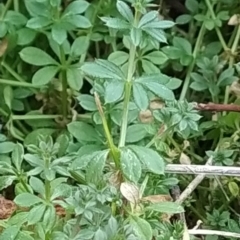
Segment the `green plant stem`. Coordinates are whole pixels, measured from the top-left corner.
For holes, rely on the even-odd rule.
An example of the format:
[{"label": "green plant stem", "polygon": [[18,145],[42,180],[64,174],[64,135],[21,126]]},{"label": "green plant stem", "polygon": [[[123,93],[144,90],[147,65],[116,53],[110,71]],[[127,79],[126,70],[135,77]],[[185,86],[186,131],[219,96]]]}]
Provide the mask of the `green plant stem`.
[{"label": "green plant stem", "polygon": [[[94,12],[91,19],[92,27],[91,27],[87,36],[89,41],[90,41],[93,30],[93,27],[96,20],[99,9],[103,1],[104,0],[99,0]],[[80,65],[84,63],[87,55],[87,50],[86,53],[82,54],[79,61]]]},{"label": "green plant stem", "polygon": [[[123,111],[121,126],[120,138],[119,143],[119,147],[124,147],[126,138],[128,121],[129,103],[130,102],[132,86],[133,76],[135,69],[135,64],[136,46],[133,44],[131,44],[130,49],[129,56],[128,67],[127,80],[125,84],[124,98]],[[137,9],[135,9],[135,14],[134,25],[137,25],[139,21],[140,17],[140,12],[137,11]]]},{"label": "green plant stem", "polygon": [[[224,50],[224,51],[228,51],[229,50],[227,45],[224,39],[220,30],[216,25],[215,28],[215,29],[219,39],[221,43]],[[216,16],[214,12],[213,8],[209,0],[205,0],[205,2],[207,6],[211,16],[214,21],[216,20]]]},{"label": "green plant stem", "polygon": [[194,68],[196,60],[197,54],[201,46],[202,41],[206,30],[204,24],[202,24],[201,28],[198,35],[195,46],[193,53],[193,60],[189,66],[187,72],[186,77],[184,81],[184,83],[180,96],[180,100],[184,100],[185,98],[190,84],[191,74]]},{"label": "green plant stem", "polygon": [[5,3],[5,7],[0,17],[1,20],[3,20],[7,12],[11,5],[13,0],[8,0],[6,4]]},{"label": "green plant stem", "polygon": [[113,141],[112,136],[107,123],[107,119],[106,118],[103,110],[101,104],[99,97],[96,92],[94,93],[95,97],[95,101],[101,118],[105,134],[105,135],[107,139],[108,144],[111,151],[112,156],[114,160],[115,164],[117,168],[120,168],[119,157],[119,155],[118,150]]},{"label": "green plant stem", "polygon": [[4,61],[3,60],[1,64],[14,78],[15,76],[16,80],[20,81],[21,82],[27,82],[17,73]]},{"label": "green plant stem", "polygon": [[[11,116],[12,120],[33,120],[50,119],[54,119],[59,118],[63,115],[43,115],[45,114],[33,115],[28,114],[24,115],[13,115]],[[87,120],[91,120],[91,115],[87,114],[78,114],[77,117],[78,119]],[[70,115],[68,116],[67,117],[67,118],[71,118],[72,116]]]},{"label": "green plant stem", "polygon": [[125,146],[125,143],[127,131],[128,119],[129,103],[131,95],[132,82],[127,81],[125,85],[125,94],[123,107],[123,111],[122,120],[120,136],[119,147],[121,147]]},{"label": "green plant stem", "polygon": [[22,185],[26,191],[26,192],[30,193],[30,192],[29,188],[28,188],[26,183],[19,174],[19,180]]},{"label": "green plant stem", "polygon": [[229,63],[231,67],[233,65],[235,58],[235,54],[238,47],[239,42],[240,38],[240,25],[238,25],[237,33],[236,34],[231,50],[231,55],[232,55],[230,59],[230,63]]},{"label": "green plant stem", "polygon": [[19,12],[19,0],[14,0],[14,10],[17,12]]},{"label": "green plant stem", "polygon": [[67,119],[68,109],[67,103],[68,99],[67,88],[67,76],[66,72],[67,66],[66,59],[63,47],[62,46],[60,47],[61,59],[62,69],[60,75],[61,75],[62,89],[62,111],[63,119],[65,120]]},{"label": "green plant stem", "polygon": [[30,83],[24,82],[19,82],[12,80],[4,79],[0,79],[0,84],[8,85],[13,86],[19,87],[34,88],[41,88],[41,86],[37,86]]},{"label": "green plant stem", "polygon": [[201,215],[191,204],[189,207],[190,208],[192,212],[194,212],[195,215],[199,217],[198,218],[202,220],[202,222],[206,224],[208,222],[206,218]]}]

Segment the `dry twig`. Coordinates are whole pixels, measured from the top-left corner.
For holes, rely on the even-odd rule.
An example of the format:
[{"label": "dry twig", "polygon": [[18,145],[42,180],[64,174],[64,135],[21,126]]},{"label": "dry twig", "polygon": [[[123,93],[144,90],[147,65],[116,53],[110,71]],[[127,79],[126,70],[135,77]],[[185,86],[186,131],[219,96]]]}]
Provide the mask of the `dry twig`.
[{"label": "dry twig", "polygon": [[214,176],[212,175],[219,176],[232,176],[239,177],[240,175],[240,167],[236,167],[220,166],[199,165],[190,165],[172,164],[168,164],[165,169],[165,172],[168,173],[187,174],[197,174],[195,175],[202,174],[209,175]]},{"label": "dry twig", "polygon": [[201,229],[192,229],[187,231],[190,233],[188,234],[193,235],[214,235],[227,237],[240,238],[240,234],[238,233],[229,232],[213,230]]},{"label": "dry twig", "polygon": [[201,103],[196,103],[195,109],[197,110],[204,111],[209,111],[222,112],[226,111],[227,112],[240,112],[240,107],[239,105],[231,104],[224,104],[208,103],[207,104]]},{"label": "dry twig", "polygon": [[[206,174],[201,174],[197,176],[187,187],[182,193],[176,202],[181,204],[186,198],[187,200],[187,197],[191,195],[191,194],[202,181],[205,178]],[[213,160],[211,156],[206,163],[206,165],[210,165],[212,164],[212,160]]]}]

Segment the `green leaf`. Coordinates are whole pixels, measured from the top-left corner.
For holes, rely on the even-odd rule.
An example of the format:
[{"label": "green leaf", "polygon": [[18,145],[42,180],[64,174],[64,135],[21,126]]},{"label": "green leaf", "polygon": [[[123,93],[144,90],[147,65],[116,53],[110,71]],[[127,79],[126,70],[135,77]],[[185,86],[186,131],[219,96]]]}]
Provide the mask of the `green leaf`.
[{"label": "green leaf", "polygon": [[69,145],[70,138],[69,136],[66,132],[61,134],[57,137],[56,142],[57,143],[58,143],[60,147],[58,153],[58,157],[61,157],[65,155],[70,144]]},{"label": "green leaf", "polygon": [[77,140],[81,142],[83,141],[94,142],[98,140],[97,135],[97,133],[94,128],[90,125],[86,123],[82,122],[71,122],[71,123],[67,125],[68,130]]},{"label": "green leaf", "polygon": [[[46,16],[46,17],[50,15],[49,9],[48,8],[48,2],[44,1],[45,2],[41,1],[29,0],[24,0],[24,4],[27,10],[31,16]],[[42,11],[39,11],[39,9],[42,9]]]},{"label": "green leaf", "polygon": [[144,56],[144,58],[149,60],[153,63],[157,65],[164,64],[168,59],[168,57],[162,52],[158,51],[154,51],[150,53],[149,54]]},{"label": "green leaf", "polygon": [[97,185],[101,180],[103,178],[103,174],[102,174],[105,164],[109,151],[110,150],[102,150],[104,151],[100,151],[92,161],[90,161],[87,167],[86,172],[86,180],[88,183],[92,183]]},{"label": "green leaf", "polygon": [[125,85],[123,81],[115,80],[111,80],[106,83],[107,85],[106,84],[104,99],[105,97],[105,103],[113,103],[119,100],[123,95],[124,91],[124,87]]},{"label": "green leaf", "polygon": [[28,219],[28,225],[34,225],[39,222],[40,222],[43,216],[46,209],[46,205],[42,204],[37,206],[36,206],[32,208],[29,212],[27,219]]},{"label": "green leaf", "polygon": [[130,143],[137,142],[143,139],[147,136],[148,133],[144,124],[133,124],[135,125],[131,125],[127,128],[126,141],[126,142]]},{"label": "green leaf", "polygon": [[63,15],[71,15],[80,14],[86,11],[89,6],[89,3],[87,1],[81,0],[77,0],[72,2],[71,2],[64,11]]},{"label": "green leaf", "polygon": [[28,212],[19,212],[17,213],[12,216],[11,217],[8,221],[9,224],[11,225],[15,225],[22,226],[27,220],[27,218]]},{"label": "green leaf", "polygon": [[75,28],[72,29],[77,28],[81,28],[86,29],[91,27],[92,25],[90,21],[85,17],[80,15],[66,15],[68,16],[64,16],[61,20],[62,23],[66,23],[67,25],[70,24]]},{"label": "green leaf", "polygon": [[47,232],[53,229],[54,226],[56,222],[56,213],[55,208],[51,205],[49,206],[47,206],[47,208],[44,214],[42,223],[43,223],[44,230]]},{"label": "green leaf", "polygon": [[148,108],[149,102],[148,95],[144,88],[143,88],[141,84],[134,82],[133,87],[133,94],[134,100],[136,104],[140,110],[146,110]]},{"label": "green leaf", "polygon": [[132,22],[134,21],[134,17],[131,9],[125,2],[121,1],[118,0],[117,3],[117,8],[119,12],[128,22]]},{"label": "green leaf", "polygon": [[182,131],[186,129],[188,125],[188,121],[184,119],[182,119],[179,125],[179,130]]},{"label": "green leaf", "polygon": [[85,53],[86,53],[87,50],[89,46],[89,38],[86,36],[81,36],[77,38],[76,38],[73,43],[71,49],[71,56],[79,56]]},{"label": "green leaf", "polygon": [[151,62],[147,60],[144,60],[143,58],[142,63],[142,67],[145,73],[150,74],[156,73],[160,73],[160,69]]},{"label": "green leaf", "polygon": [[44,136],[48,136],[53,134],[56,130],[57,129],[45,128],[41,128],[37,129],[29,133],[24,140],[24,144],[25,146],[33,144],[34,145],[38,145],[39,141],[39,137],[40,135]]},{"label": "green leaf", "polygon": [[112,52],[108,57],[108,60],[118,66],[119,66],[127,62],[129,57],[129,54],[123,51],[116,51]]},{"label": "green leaf", "polygon": [[156,95],[164,100],[174,100],[175,98],[173,92],[164,85],[156,82],[146,82],[145,81],[144,86],[147,88],[152,92],[156,94]]},{"label": "green leaf", "polygon": [[10,187],[15,179],[16,181],[16,177],[14,176],[0,176],[0,190],[2,190],[8,187],[9,185]]},{"label": "green leaf", "polygon": [[94,161],[95,157],[96,159],[102,151],[98,151],[92,152],[93,151],[91,148],[91,152],[81,153],[83,154],[79,153],[78,154],[78,155],[72,163],[71,168],[74,170],[80,170],[85,168],[89,163],[89,162]]},{"label": "green leaf", "polygon": [[142,27],[143,31],[145,29],[165,29],[173,27],[176,24],[172,21],[164,20],[156,20],[151,22],[150,22],[146,24]]},{"label": "green leaf", "polygon": [[4,230],[3,231],[0,236],[0,239],[5,240],[18,240],[17,236],[20,230],[20,227],[18,226],[9,226]]},{"label": "green leaf", "polygon": [[125,149],[121,149],[121,168],[123,173],[129,180],[135,182],[133,183],[137,183],[141,176],[142,171],[141,164],[134,152],[133,152],[129,149],[123,148]]},{"label": "green leaf", "polygon": [[13,99],[12,102],[12,109],[16,111],[23,111],[24,109],[24,105],[22,101],[15,99]]},{"label": "green leaf", "polygon": [[80,69],[76,67],[71,67],[67,69],[67,81],[69,86],[73,89],[79,91],[82,87],[83,83],[83,79],[82,74]]},{"label": "green leaf", "polygon": [[52,35],[53,40],[57,42],[60,45],[64,44],[63,43],[67,38],[67,32],[61,25],[61,23],[56,23],[58,24],[54,24],[52,27],[51,33]]},{"label": "green leaf", "polygon": [[0,37],[2,38],[7,34],[8,28],[7,24],[1,21],[0,24]]},{"label": "green leaf", "polygon": [[30,64],[38,66],[42,66],[51,65],[49,64],[57,65],[58,63],[49,55],[45,52],[38,48],[32,47],[26,47],[20,52],[20,56],[22,60]]},{"label": "green leaf", "polygon": [[192,19],[192,16],[188,14],[182,14],[184,15],[180,15],[178,18],[177,16],[176,23],[182,25],[189,23]]},{"label": "green leaf", "polygon": [[133,228],[133,231],[137,234],[139,239],[144,240],[151,240],[153,236],[152,228],[151,227],[149,223],[145,220],[136,216],[133,216],[135,217],[131,220],[131,224]]},{"label": "green leaf", "polygon": [[34,205],[43,201],[42,199],[30,193],[22,193],[18,195],[17,195],[15,199],[14,198],[14,202],[19,206],[24,207],[30,207]]},{"label": "green leaf", "polygon": [[228,185],[229,191],[231,192],[232,196],[237,197],[239,194],[239,189],[238,184],[237,184],[234,182],[229,182]]},{"label": "green leaf", "polygon": [[224,86],[229,85],[233,82],[231,80],[235,81],[236,80],[239,78],[235,77],[234,76],[234,72],[235,72],[233,67],[230,67],[228,68],[221,73],[218,79],[218,83],[216,83],[220,86]]},{"label": "green leaf", "polygon": [[182,213],[184,212],[184,208],[179,204],[174,202],[159,202],[161,203],[152,204],[146,207],[145,210],[148,211],[156,211],[156,212],[172,214]]},{"label": "green leaf", "polygon": [[101,19],[104,23],[105,22],[106,25],[111,28],[116,29],[122,30],[129,29],[130,27],[129,23],[125,21],[118,18],[105,17],[101,17]]},{"label": "green leaf", "polygon": [[185,53],[189,55],[193,54],[192,53],[192,46],[188,40],[184,38],[176,37],[174,37],[173,41],[173,45],[179,49],[180,49]]},{"label": "green leaf", "polygon": [[29,183],[33,190],[37,193],[38,193],[43,196],[45,195],[45,187],[42,181],[39,179],[35,177],[31,177],[29,181]]},{"label": "green leaf", "polygon": [[198,12],[199,4],[197,0],[186,0],[185,5],[188,10],[192,13],[196,13]]},{"label": "green leaf", "polygon": [[0,154],[4,154],[12,152],[14,150],[15,144],[13,142],[9,142],[7,141],[5,142],[0,142]]},{"label": "green leaf", "polygon": [[193,82],[190,84],[190,88],[196,91],[202,91],[208,89],[208,84],[207,86],[205,82]]},{"label": "green leaf", "polygon": [[7,105],[9,109],[12,109],[13,95],[13,91],[11,86],[5,86],[3,92],[5,104]]},{"label": "green leaf", "polygon": [[57,73],[59,71],[59,67],[57,66],[47,66],[43,68],[42,68],[35,73],[32,79],[32,84],[40,86],[48,84],[54,77]]},{"label": "green leaf", "polygon": [[21,166],[23,159],[24,153],[24,149],[22,145],[22,144],[17,143],[14,148],[14,149],[12,153],[12,161],[13,163],[19,171],[21,170]]},{"label": "green leaf", "polygon": [[[86,74],[93,77],[103,78],[110,79],[116,79],[120,80],[124,79],[124,75],[120,68],[118,66],[111,62],[110,61],[98,59],[94,62],[89,63],[85,63],[81,68],[82,71]],[[94,68],[94,72],[93,70]]]},{"label": "green leaf", "polygon": [[204,22],[206,28],[211,31],[212,30],[214,29],[215,25],[214,21],[211,19],[206,19]]},{"label": "green leaf", "polygon": [[34,29],[40,29],[46,27],[52,23],[52,20],[46,17],[45,17],[37,16],[39,17],[30,18],[32,19],[28,20],[27,25],[25,25],[29,28]]},{"label": "green leaf", "polygon": [[133,27],[130,32],[130,36],[133,44],[135,45],[133,46],[139,46],[142,38],[142,30],[138,28]]},{"label": "green leaf", "polygon": [[144,28],[143,30],[149,35],[153,38],[157,40],[158,42],[163,43],[167,43],[167,40],[163,31],[158,29],[150,28]]},{"label": "green leaf", "polygon": [[172,90],[173,90],[177,89],[181,86],[182,82],[180,79],[174,78],[170,78],[168,84],[167,82],[166,87]]},{"label": "green leaf", "polygon": [[17,39],[17,44],[22,46],[25,45],[30,44],[35,38],[37,34],[37,32],[33,30],[26,28],[22,28],[18,30],[17,33],[18,38]]},{"label": "green leaf", "polygon": [[85,94],[81,94],[77,99],[78,99],[80,104],[85,110],[92,111],[97,111],[97,108],[94,97],[90,95]]},{"label": "green leaf", "polygon": [[158,15],[159,15],[158,11],[149,11],[148,13],[144,14],[142,18],[141,18],[139,22],[138,27],[141,28],[150,22],[151,22],[156,19],[157,19]]},{"label": "green leaf", "polygon": [[19,12],[10,10],[9,9],[6,13],[5,17],[4,18],[4,22],[8,23],[12,25],[21,26],[25,25],[27,23],[27,19],[24,15]]},{"label": "green leaf", "polygon": [[151,149],[145,147],[139,146],[134,146],[132,145],[128,147],[130,147],[138,157],[138,158],[147,169],[154,173],[159,174],[163,174],[164,172],[164,159],[155,151]]}]

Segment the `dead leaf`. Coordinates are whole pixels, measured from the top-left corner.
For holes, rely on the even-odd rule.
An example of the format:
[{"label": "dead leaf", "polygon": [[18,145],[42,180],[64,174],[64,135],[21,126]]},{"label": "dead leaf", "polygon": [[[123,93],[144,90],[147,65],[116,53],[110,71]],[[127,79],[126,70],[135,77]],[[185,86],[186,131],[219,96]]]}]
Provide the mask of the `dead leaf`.
[{"label": "dead leaf", "polygon": [[110,176],[108,180],[110,184],[118,189],[119,189],[120,185],[121,185],[122,177],[121,172],[119,171],[115,171],[117,172],[113,172]]},{"label": "dead leaf", "polygon": [[139,114],[140,121],[143,123],[151,123],[153,120],[152,112],[149,110],[145,110],[147,111],[141,111]]},{"label": "dead leaf", "polygon": [[140,200],[144,201],[154,203],[166,202],[173,201],[172,197],[169,195],[150,195],[145,197],[144,197]]},{"label": "dead leaf", "polygon": [[240,23],[240,15],[239,14],[235,14],[232,16],[231,17],[228,22],[228,25],[232,26],[239,25]]},{"label": "dead leaf", "polygon": [[134,204],[138,203],[140,198],[140,194],[139,189],[135,184],[126,182],[122,182],[124,183],[121,183],[120,190],[123,196],[130,202]]},{"label": "dead leaf", "polygon": [[5,199],[2,195],[0,198],[0,219],[7,219],[12,216],[12,215],[15,211],[16,210],[16,206],[14,202],[10,200]]},{"label": "dead leaf", "polygon": [[184,147],[183,145],[183,150],[184,150],[190,146],[190,142],[186,140],[185,139],[183,143]]},{"label": "dead leaf", "polygon": [[234,82],[233,82],[230,88],[230,91],[234,93],[236,96],[240,96],[240,84],[236,81]]},{"label": "dead leaf", "polygon": [[189,157],[184,153],[182,152],[180,156],[180,159],[179,160],[181,164],[186,165],[191,165],[191,161]]},{"label": "dead leaf", "polygon": [[162,109],[165,105],[162,101],[158,99],[155,99],[151,101],[150,104],[150,109],[155,110]]}]

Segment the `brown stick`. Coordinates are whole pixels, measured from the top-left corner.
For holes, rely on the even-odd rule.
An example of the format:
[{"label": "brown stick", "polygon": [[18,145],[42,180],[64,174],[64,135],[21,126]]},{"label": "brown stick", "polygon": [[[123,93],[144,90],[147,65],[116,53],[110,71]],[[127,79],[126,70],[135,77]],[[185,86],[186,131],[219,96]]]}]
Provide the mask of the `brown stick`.
[{"label": "brown stick", "polygon": [[204,111],[213,111],[220,112],[224,111],[231,112],[240,112],[240,107],[239,105],[231,104],[219,104],[211,103],[211,102],[206,104],[202,103],[196,103],[195,109],[197,110]]}]

